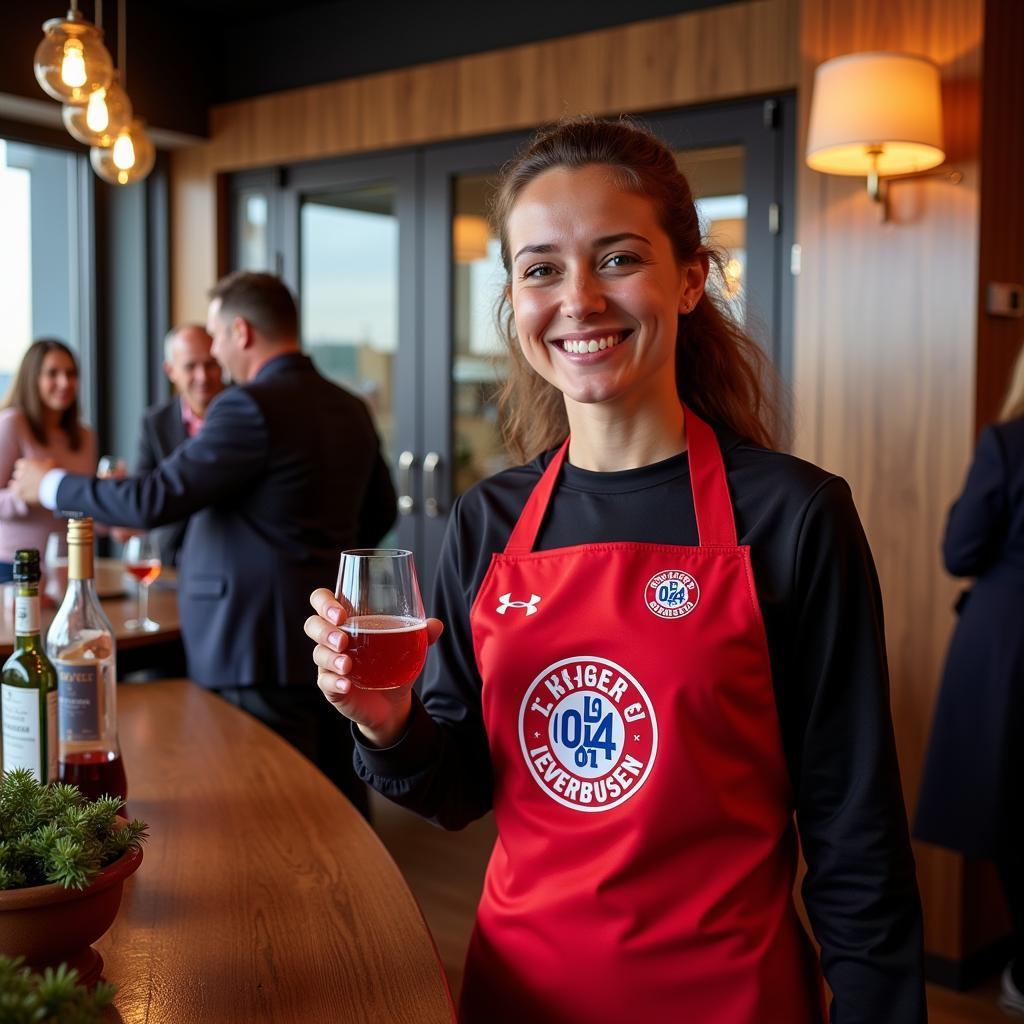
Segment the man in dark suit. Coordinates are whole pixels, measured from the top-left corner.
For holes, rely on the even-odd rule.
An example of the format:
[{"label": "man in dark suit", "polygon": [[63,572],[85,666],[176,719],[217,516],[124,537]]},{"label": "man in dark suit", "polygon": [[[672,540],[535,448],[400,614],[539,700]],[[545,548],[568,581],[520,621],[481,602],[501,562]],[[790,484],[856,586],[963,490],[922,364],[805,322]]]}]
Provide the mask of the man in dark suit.
[{"label": "man in dark suit", "polygon": [[[198,324],[185,324],[170,331],[165,339],[163,368],[176,393],[172,398],[148,409],[143,418],[135,470],[136,476],[144,476],[152,472],[160,461],[168,456],[182,443],[199,432],[211,401],[223,390],[221,366],[212,355],[212,339],[204,327]],[[156,528],[162,562],[169,566],[179,566],[179,556],[188,520]]]},{"label": "man in dark suit", "polygon": [[396,519],[396,496],[369,412],[360,399],[322,377],[299,349],[297,313],[293,298],[281,281],[271,275],[241,272],[227,276],[212,289],[208,319],[213,355],[239,385],[222,392],[210,406],[202,430],[145,475],[116,481],[65,473],[39,461],[21,460],[16,473],[20,493],[51,508],[80,511],[107,523],[145,529],[191,517],[182,550],[178,589],[183,636],[190,677],[259,716],[308,755],[364,809],[365,791],[352,788],[351,738],[316,687],[316,671],[303,630],[311,590],[335,582],[341,549],[377,545]]}]

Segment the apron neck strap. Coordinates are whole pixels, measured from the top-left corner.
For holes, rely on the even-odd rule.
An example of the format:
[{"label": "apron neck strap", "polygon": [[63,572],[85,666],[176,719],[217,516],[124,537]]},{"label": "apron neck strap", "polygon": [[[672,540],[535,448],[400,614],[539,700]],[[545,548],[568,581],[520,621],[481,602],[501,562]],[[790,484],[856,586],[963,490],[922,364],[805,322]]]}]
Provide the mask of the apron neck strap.
[{"label": "apron neck strap", "polygon": [[505,554],[529,554],[533,549],[553,491],[568,451],[570,438],[566,438],[552,459],[539,481],[535,486],[510,536],[505,549]]},{"label": "apron neck strap", "polygon": [[[737,543],[735,524],[721,450],[713,430],[684,404],[684,419],[687,438],[687,449],[699,542],[701,546],[714,545],[735,547]],[[512,555],[528,554],[533,550],[563,464],[567,456],[570,439],[568,437],[555,454],[533,491],[508,541],[504,553]]]},{"label": "apron neck strap", "polygon": [[707,423],[684,405],[684,419],[686,431],[688,457],[699,541],[700,546],[737,546],[737,537],[732,504],[728,488],[722,452],[714,431]]}]

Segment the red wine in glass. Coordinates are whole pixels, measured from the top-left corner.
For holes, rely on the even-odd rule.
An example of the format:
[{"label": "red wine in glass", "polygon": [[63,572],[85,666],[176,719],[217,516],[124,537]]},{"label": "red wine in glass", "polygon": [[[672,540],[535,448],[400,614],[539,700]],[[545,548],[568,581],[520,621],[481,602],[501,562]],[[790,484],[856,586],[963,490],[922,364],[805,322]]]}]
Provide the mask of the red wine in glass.
[{"label": "red wine in glass", "polygon": [[88,799],[97,799],[103,795],[119,796],[123,806],[127,795],[126,777],[121,757],[117,754],[105,749],[90,750],[67,752],[59,764],[59,777],[61,782],[76,785]]},{"label": "red wine in glass", "polygon": [[149,586],[160,576],[162,569],[162,562],[158,559],[151,559],[145,561],[126,563],[124,569],[144,586]]},{"label": "red wine in glass", "polygon": [[362,689],[391,689],[409,685],[417,678],[425,661],[427,646],[426,624],[423,619],[384,615],[362,615],[347,619],[342,628],[350,636],[346,652],[351,658],[352,666],[348,674],[354,684]]},{"label": "red wine in glass", "polygon": [[357,688],[383,690],[410,686],[422,670],[427,650],[426,622],[412,552],[400,549],[353,549],[342,553],[336,595],[348,614],[342,628],[350,638],[346,651],[352,661],[348,676]]}]

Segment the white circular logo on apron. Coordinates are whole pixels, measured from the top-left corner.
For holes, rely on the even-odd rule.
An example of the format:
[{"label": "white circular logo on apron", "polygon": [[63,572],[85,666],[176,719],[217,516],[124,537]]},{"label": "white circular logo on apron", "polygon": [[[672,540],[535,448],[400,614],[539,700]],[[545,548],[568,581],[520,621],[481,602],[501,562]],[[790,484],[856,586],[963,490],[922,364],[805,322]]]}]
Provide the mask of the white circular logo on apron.
[{"label": "white circular logo on apron", "polygon": [[646,586],[644,600],[647,608],[658,617],[670,619],[680,618],[691,613],[698,603],[700,593],[696,580],[688,573],[682,570],[664,570],[654,575]]},{"label": "white circular logo on apron", "polygon": [[652,768],[657,749],[657,726],[652,705],[641,684],[624,668],[605,658],[580,656],[564,659],[545,668],[528,687],[519,712],[519,734],[523,755],[534,779],[550,798],[570,809],[587,812],[605,811],[624,803],[642,787]]}]

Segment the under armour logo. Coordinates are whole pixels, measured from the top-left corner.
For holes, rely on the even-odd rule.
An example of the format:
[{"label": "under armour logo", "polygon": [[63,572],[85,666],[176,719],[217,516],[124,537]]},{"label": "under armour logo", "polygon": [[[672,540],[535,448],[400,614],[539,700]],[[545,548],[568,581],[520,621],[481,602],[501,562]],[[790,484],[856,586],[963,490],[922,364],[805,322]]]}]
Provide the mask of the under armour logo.
[{"label": "under armour logo", "polygon": [[530,601],[511,601],[511,592],[499,597],[500,603],[496,609],[496,613],[504,615],[510,608],[525,609],[527,616],[531,615],[537,612],[537,606],[541,600],[541,596],[532,593]]}]

